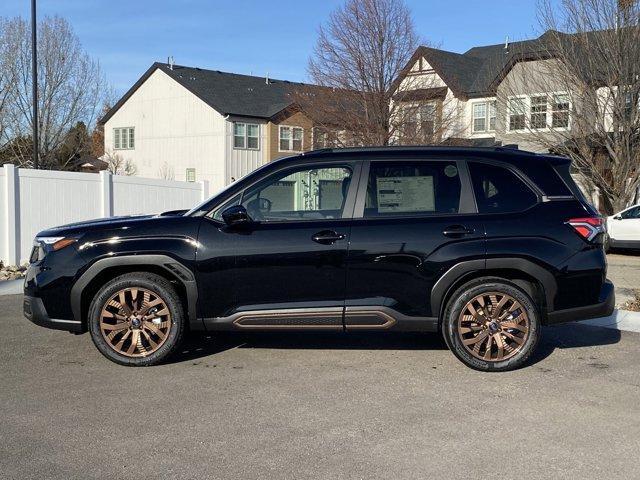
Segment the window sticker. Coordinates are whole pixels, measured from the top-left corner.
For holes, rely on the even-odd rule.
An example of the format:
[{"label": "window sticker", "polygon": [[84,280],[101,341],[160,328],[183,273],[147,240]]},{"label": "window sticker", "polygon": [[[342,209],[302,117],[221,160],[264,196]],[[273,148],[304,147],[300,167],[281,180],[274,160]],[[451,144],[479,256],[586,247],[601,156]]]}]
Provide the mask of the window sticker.
[{"label": "window sticker", "polygon": [[377,194],[378,212],[382,213],[397,212],[414,212],[435,211],[434,190],[433,176],[414,176],[410,177],[377,177]]},{"label": "window sticker", "polygon": [[456,166],[452,165],[448,165],[447,167],[446,165],[444,172],[447,177],[452,178],[458,175],[458,170]]}]

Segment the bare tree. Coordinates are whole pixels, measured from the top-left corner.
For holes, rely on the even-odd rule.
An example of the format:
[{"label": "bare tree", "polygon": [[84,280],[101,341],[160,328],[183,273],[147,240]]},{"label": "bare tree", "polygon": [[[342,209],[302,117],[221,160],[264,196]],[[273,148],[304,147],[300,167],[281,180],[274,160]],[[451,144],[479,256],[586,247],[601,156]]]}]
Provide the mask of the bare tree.
[{"label": "bare tree", "polygon": [[[98,63],[85,52],[68,22],[61,17],[44,17],[38,28],[38,50],[39,68],[38,72],[39,132],[39,157],[43,168],[66,168],[67,164],[59,165],[55,153],[64,141],[68,130],[79,122],[92,127],[102,101],[102,96],[105,91],[105,82]],[[0,61],[16,78],[8,92],[8,108],[6,113],[5,138],[29,136],[33,125],[31,67],[31,38],[29,25],[23,18],[14,18],[4,22],[0,41],[3,57]],[[15,147],[12,153],[20,166],[31,166],[31,152]],[[24,142],[12,142],[11,145],[21,146]]]},{"label": "bare tree", "polygon": [[[320,138],[322,142],[341,146],[354,145],[388,145],[400,136],[400,129],[409,118],[414,118],[419,104],[407,100],[414,89],[406,83],[400,89],[397,80],[404,73],[408,62],[418,47],[418,41],[410,11],[402,0],[347,0],[345,4],[332,13],[326,25],[320,27],[317,43],[308,66],[309,75],[317,87],[298,88],[295,101],[316,126],[316,139]],[[424,111],[424,117],[417,116],[417,123],[424,122],[425,128],[437,113]]]},{"label": "bare tree", "polygon": [[175,174],[174,169],[169,163],[165,161],[160,167],[158,171],[158,174],[159,178],[167,180],[174,180],[175,178]]},{"label": "bare tree", "polygon": [[129,159],[125,159],[120,155],[111,151],[107,151],[102,158],[107,164],[107,171],[115,175],[132,176],[136,175],[137,171],[137,168],[134,162]]},{"label": "bare tree", "polygon": [[541,148],[570,157],[587,187],[596,188],[602,201],[601,208],[608,213],[622,209],[635,200],[640,184],[640,8],[637,1],[623,0],[562,0],[559,6],[546,1],[540,5],[539,19],[546,32],[539,40],[535,51],[513,52],[514,57],[522,61],[515,65],[498,88],[498,102],[507,113],[507,130],[519,132],[511,134],[523,143],[533,143]]},{"label": "bare tree", "polygon": [[10,94],[14,89],[16,77],[11,60],[13,52],[11,52],[7,34],[8,27],[6,19],[0,18],[0,149],[9,141],[7,129],[9,100]]}]

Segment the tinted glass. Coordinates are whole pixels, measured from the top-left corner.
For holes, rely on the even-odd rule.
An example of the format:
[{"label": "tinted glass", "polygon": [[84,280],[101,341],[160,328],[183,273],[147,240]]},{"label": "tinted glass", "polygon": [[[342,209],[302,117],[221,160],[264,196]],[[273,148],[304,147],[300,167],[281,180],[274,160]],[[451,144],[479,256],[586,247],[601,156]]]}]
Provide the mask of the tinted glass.
[{"label": "tinted glass", "polygon": [[481,163],[469,162],[469,166],[479,213],[500,213],[522,211],[537,203],[537,197],[531,189],[512,172],[502,167]]},{"label": "tinted glass", "polygon": [[640,218],[640,206],[638,206],[625,211],[620,216],[624,219],[633,219]]},{"label": "tinted glass", "polygon": [[257,221],[284,221],[341,218],[352,173],[348,167],[332,167],[308,168],[276,174],[258,185],[247,190],[243,196],[242,202],[251,218]]},{"label": "tinted glass", "polygon": [[461,185],[456,162],[437,162],[399,162],[371,163],[364,214],[365,217],[426,214],[453,214],[459,212]]}]

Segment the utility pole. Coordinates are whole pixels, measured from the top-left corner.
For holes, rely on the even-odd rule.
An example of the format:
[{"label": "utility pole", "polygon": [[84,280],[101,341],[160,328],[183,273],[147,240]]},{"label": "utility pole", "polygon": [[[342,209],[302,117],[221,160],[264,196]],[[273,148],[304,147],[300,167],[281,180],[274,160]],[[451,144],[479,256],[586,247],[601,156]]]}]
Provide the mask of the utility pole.
[{"label": "utility pole", "polygon": [[36,0],[31,0],[31,18],[32,40],[32,84],[33,90],[32,94],[33,100],[33,130],[32,134],[33,152],[33,165],[34,169],[39,169],[39,148],[38,125],[38,96],[37,73],[37,41],[36,4]]}]

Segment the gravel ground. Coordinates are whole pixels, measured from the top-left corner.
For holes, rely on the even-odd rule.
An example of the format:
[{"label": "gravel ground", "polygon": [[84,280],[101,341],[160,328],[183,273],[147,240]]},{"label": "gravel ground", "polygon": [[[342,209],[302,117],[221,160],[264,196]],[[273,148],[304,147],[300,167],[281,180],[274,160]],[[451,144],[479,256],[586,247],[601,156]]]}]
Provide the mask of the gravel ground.
[{"label": "gravel ground", "polygon": [[42,329],[21,318],[21,296],[0,296],[0,320],[4,331],[0,338],[0,470],[2,479],[196,478],[289,479],[519,478],[534,479],[638,478],[637,454],[640,449],[640,335],[574,324],[544,328],[543,340],[531,365],[514,372],[493,375],[471,371],[458,362],[435,335],[383,334],[342,334],[194,337],[171,363],[142,370],[118,366],[101,357],[88,337]]},{"label": "gravel ground", "polygon": [[607,276],[614,284],[616,288],[616,305],[619,306],[634,297],[634,291],[640,290],[640,252],[634,251],[626,252],[618,251],[614,253],[607,254],[608,268]]}]

